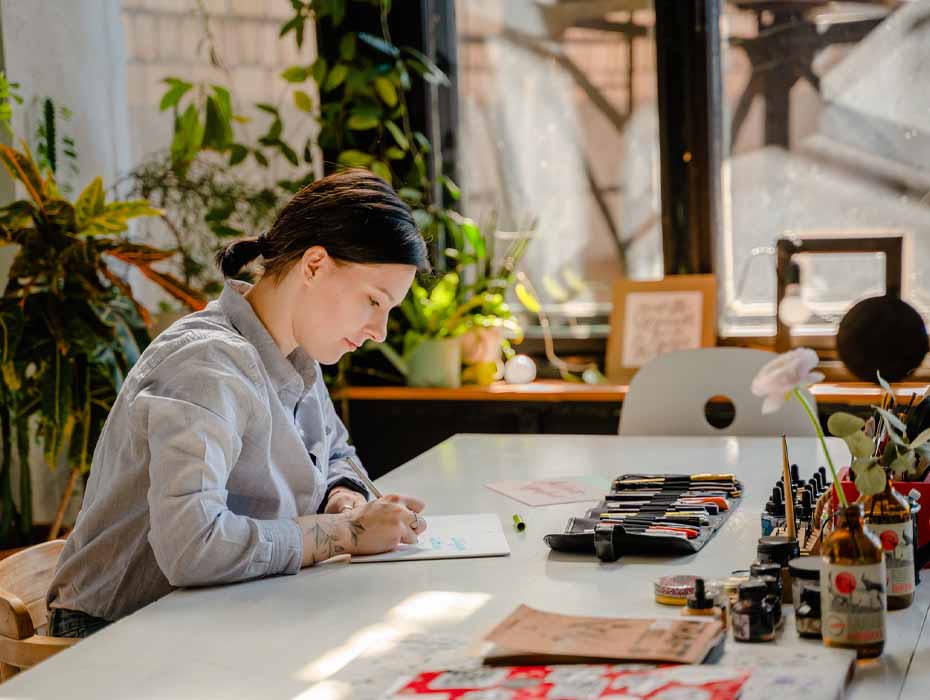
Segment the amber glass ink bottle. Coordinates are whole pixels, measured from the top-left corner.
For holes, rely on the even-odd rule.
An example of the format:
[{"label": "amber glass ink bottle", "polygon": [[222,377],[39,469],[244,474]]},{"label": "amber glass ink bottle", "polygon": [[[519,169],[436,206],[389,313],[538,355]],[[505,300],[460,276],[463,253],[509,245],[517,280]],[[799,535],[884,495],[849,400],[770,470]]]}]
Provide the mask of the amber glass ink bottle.
[{"label": "amber glass ink bottle", "polygon": [[861,498],[866,526],[877,535],[884,552],[887,577],[886,582],[887,607],[890,611],[909,607],[914,599],[915,583],[913,534],[913,525],[909,505],[906,499],[893,488],[893,478],[889,474],[885,490],[878,494]]},{"label": "amber glass ink bottle", "polygon": [[864,526],[862,505],[857,503],[839,509],[837,528],[827,537],[822,547],[823,565],[821,572],[821,616],[823,641],[826,646],[856,649],[858,658],[871,658],[879,656],[883,650],[885,635],[885,580],[886,576],[884,554],[878,537]]}]

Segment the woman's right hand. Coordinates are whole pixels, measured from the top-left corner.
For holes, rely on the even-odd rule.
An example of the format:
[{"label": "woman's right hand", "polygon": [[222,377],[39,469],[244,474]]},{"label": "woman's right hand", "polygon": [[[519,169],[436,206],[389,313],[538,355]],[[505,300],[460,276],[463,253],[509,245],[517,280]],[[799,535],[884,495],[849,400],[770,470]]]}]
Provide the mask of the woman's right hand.
[{"label": "woman's right hand", "polygon": [[350,553],[359,555],[376,554],[394,550],[400,543],[413,544],[417,543],[417,536],[425,531],[427,526],[426,520],[419,515],[425,505],[420,499],[397,495],[388,495],[345,512],[349,522],[350,542],[347,548]]},{"label": "woman's right hand", "polygon": [[417,498],[394,495],[389,495],[338,514],[318,514],[302,516],[295,519],[300,530],[302,543],[302,566],[309,566],[341,554],[367,555],[391,551],[401,543],[414,544],[417,540],[417,536],[426,530],[426,520],[419,516],[425,504]]}]

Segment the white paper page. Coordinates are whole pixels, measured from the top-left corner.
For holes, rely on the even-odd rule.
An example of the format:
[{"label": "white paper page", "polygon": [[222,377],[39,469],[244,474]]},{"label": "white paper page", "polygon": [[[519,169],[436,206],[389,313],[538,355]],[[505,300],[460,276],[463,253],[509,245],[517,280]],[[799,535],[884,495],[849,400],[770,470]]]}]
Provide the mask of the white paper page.
[{"label": "white paper page", "polygon": [[478,557],[505,556],[510,554],[510,549],[502,530],[500,520],[496,514],[436,515],[432,516],[426,515],[428,526],[416,545],[401,545],[393,551],[377,555],[359,556],[352,555],[351,563],[356,563]]}]

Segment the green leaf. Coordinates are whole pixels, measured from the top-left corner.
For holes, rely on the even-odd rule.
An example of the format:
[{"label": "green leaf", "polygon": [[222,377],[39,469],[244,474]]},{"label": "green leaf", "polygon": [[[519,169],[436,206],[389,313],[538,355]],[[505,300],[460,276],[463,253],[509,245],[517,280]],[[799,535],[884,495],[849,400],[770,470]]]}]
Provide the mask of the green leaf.
[{"label": "green leaf", "polygon": [[434,312],[454,304],[459,281],[458,275],[454,271],[443,276],[440,280],[433,288],[429,294],[429,304],[433,309]]},{"label": "green leaf", "polygon": [[392,175],[389,166],[382,161],[374,161],[370,166],[373,173],[385,180],[388,184],[392,184]]},{"label": "green leaf", "polygon": [[406,157],[406,153],[398,147],[392,146],[386,149],[385,153],[387,157],[392,160],[401,160]]},{"label": "green leaf", "polygon": [[228,117],[224,117],[223,110],[215,96],[208,96],[206,103],[206,117],[202,145],[207,148],[211,148],[218,151],[224,151],[232,139],[232,128]]},{"label": "green leaf", "polygon": [[375,79],[374,84],[375,90],[384,103],[389,107],[395,107],[398,102],[398,95],[394,84],[386,77],[380,76]]},{"label": "green leaf", "polygon": [[313,102],[310,96],[305,92],[301,90],[294,90],[294,101],[295,105],[298,109],[307,113],[313,113]]},{"label": "green leaf", "polygon": [[878,382],[886,393],[887,393],[894,399],[895,395],[894,391],[887,381],[882,378],[879,371],[876,371]]},{"label": "green leaf", "polygon": [[15,150],[4,144],[0,144],[0,158],[13,179],[22,183],[33,200],[41,206],[45,200],[45,184],[39,171],[28,150],[21,152]]},{"label": "green leaf", "polygon": [[379,52],[393,59],[397,59],[400,55],[400,50],[395,46],[380,38],[366,32],[359,32],[358,39],[365,44]]},{"label": "green leaf", "polygon": [[851,454],[856,457],[870,457],[874,450],[874,445],[872,440],[866,436],[864,432],[860,430],[845,436],[843,438],[849,448]]},{"label": "green leaf", "polygon": [[266,146],[276,146],[279,140],[283,130],[283,124],[280,118],[275,118],[269,126],[268,132],[263,136],[259,138],[259,144]]},{"label": "green leaf", "polygon": [[316,83],[320,86],[322,86],[328,71],[328,65],[327,61],[323,56],[319,56],[310,67],[310,73]]},{"label": "green leaf", "polygon": [[279,38],[284,36],[291,31],[296,31],[299,25],[302,25],[304,21],[302,15],[298,14],[282,26],[279,33]]},{"label": "green leaf", "polygon": [[881,465],[889,465],[898,457],[899,451],[899,447],[895,445],[892,441],[887,441],[880,460]]},{"label": "green leaf", "polygon": [[427,211],[421,208],[413,209],[413,217],[418,228],[422,233],[427,231],[435,224],[435,217]]},{"label": "green leaf", "polygon": [[356,52],[356,35],[353,33],[348,33],[340,40],[339,48],[340,57],[345,61],[350,62],[354,59]]},{"label": "green leaf", "polygon": [[889,466],[890,470],[895,474],[901,475],[913,471],[916,465],[916,453],[912,450],[908,450],[899,455]]},{"label": "green leaf", "polygon": [[281,76],[285,81],[292,83],[300,83],[306,81],[310,74],[310,69],[303,66],[291,66],[282,71]]},{"label": "green leaf", "polygon": [[865,422],[863,419],[845,412],[837,412],[832,414],[828,420],[827,427],[831,435],[838,437],[845,437],[863,429]]},{"label": "green leaf", "polygon": [[869,464],[863,463],[859,469],[853,469],[856,475],[855,484],[857,489],[862,496],[875,495],[882,492],[886,485],[887,478],[884,469],[874,463]]},{"label": "green leaf", "polygon": [[389,120],[384,123],[385,128],[389,131],[400,148],[405,151],[409,150],[409,142],[401,129],[392,121]]},{"label": "green leaf", "polygon": [[444,175],[439,178],[452,199],[455,201],[459,201],[461,196],[461,192],[458,186],[451,179]]},{"label": "green leaf", "polygon": [[422,192],[416,189],[408,187],[402,187],[396,193],[404,200],[408,202],[413,202],[417,203],[422,202],[424,196]]},{"label": "green leaf", "polygon": [[298,157],[295,151],[287,144],[282,141],[278,141],[277,147],[282,154],[293,166],[297,166],[299,163]]},{"label": "green leaf", "polygon": [[406,66],[402,60],[395,61],[395,68],[398,74],[399,82],[401,89],[408,92],[412,87],[409,73],[406,68]]},{"label": "green leaf", "polygon": [[102,178],[98,176],[90,183],[85,188],[81,193],[75,203],[75,225],[78,232],[83,231],[87,226],[91,218],[103,211],[104,203],[104,194]]},{"label": "green leaf", "polygon": [[222,86],[213,84],[214,98],[221,116],[225,121],[230,122],[233,118],[233,113],[230,93],[229,90]]},{"label": "green leaf", "polygon": [[241,230],[219,223],[212,223],[210,226],[210,230],[219,237],[235,237],[242,236],[243,232]]},{"label": "green leaf", "polygon": [[515,285],[514,290],[517,297],[526,309],[532,313],[539,313],[541,309],[541,305],[534,295],[530,292],[524,284],[519,283]]},{"label": "green leaf", "polygon": [[230,149],[229,165],[234,166],[242,162],[248,156],[248,148],[241,144],[233,144]]},{"label": "green leaf", "polygon": [[352,130],[359,131],[369,130],[375,128],[380,124],[380,120],[376,117],[362,115],[356,114],[352,114],[347,121],[347,127]]},{"label": "green leaf", "polygon": [[269,162],[267,158],[261,150],[255,148],[252,152],[253,157],[259,165],[267,168],[269,166]]},{"label": "green leaf", "polygon": [[367,167],[374,159],[372,155],[358,150],[350,149],[340,153],[338,157],[338,162],[347,167]]},{"label": "green leaf", "polygon": [[902,434],[906,434],[906,426],[895,414],[888,410],[873,406],[874,409],[879,413],[886,423],[886,426],[892,427],[898,430]]},{"label": "green leaf", "polygon": [[467,219],[461,225],[462,231],[466,239],[471,245],[477,259],[482,261],[486,256],[485,243],[482,235],[476,224],[471,219]]},{"label": "green leaf", "polygon": [[178,165],[185,165],[193,159],[201,148],[204,132],[204,127],[201,123],[195,106],[191,104],[177,121],[173,140],[171,146],[171,152],[172,162]]},{"label": "green leaf", "polygon": [[102,212],[90,218],[85,227],[81,232],[85,235],[111,235],[123,232],[128,228],[128,223],[130,219],[146,216],[158,216],[162,214],[161,210],[155,208],[146,200],[130,200],[121,202],[113,202],[107,205]]},{"label": "green leaf", "polygon": [[420,132],[414,132],[414,139],[416,140],[420,150],[426,153],[430,152],[432,148],[431,144],[425,135]]},{"label": "green leaf", "polygon": [[[182,97],[193,87],[193,84],[177,81],[167,90],[163,96],[159,106],[159,111],[164,111],[177,105]],[[167,82],[172,79],[166,79]]]},{"label": "green leaf", "polygon": [[272,115],[278,118],[279,114],[278,109],[273,105],[266,103],[256,103],[255,107]]},{"label": "green leaf", "polygon": [[910,446],[912,449],[916,449],[921,446],[930,441],[930,427],[920,433],[910,442]]},{"label": "green leaf", "polygon": [[443,71],[427,56],[413,47],[405,46],[401,49],[406,53],[414,57],[415,61],[408,61],[408,65],[410,65],[421,74],[424,79],[428,82],[448,87],[450,85],[450,81]]},{"label": "green leaf", "polygon": [[906,437],[903,437],[893,430],[888,429],[886,433],[889,439],[889,441],[897,446],[905,449],[909,449],[909,446],[906,440]]},{"label": "green leaf", "polygon": [[348,66],[340,63],[333,67],[326,79],[323,89],[325,92],[329,92],[339,87],[344,81],[349,71]]}]

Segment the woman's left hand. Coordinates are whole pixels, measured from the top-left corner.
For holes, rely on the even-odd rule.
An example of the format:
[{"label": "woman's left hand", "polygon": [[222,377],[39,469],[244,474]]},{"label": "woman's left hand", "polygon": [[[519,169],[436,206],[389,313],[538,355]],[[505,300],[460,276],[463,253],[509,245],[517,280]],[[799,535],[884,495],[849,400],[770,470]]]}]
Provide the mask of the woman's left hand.
[{"label": "woman's left hand", "polygon": [[362,494],[342,486],[338,486],[331,490],[324,512],[326,514],[337,514],[347,510],[353,509],[366,503],[367,499]]}]

